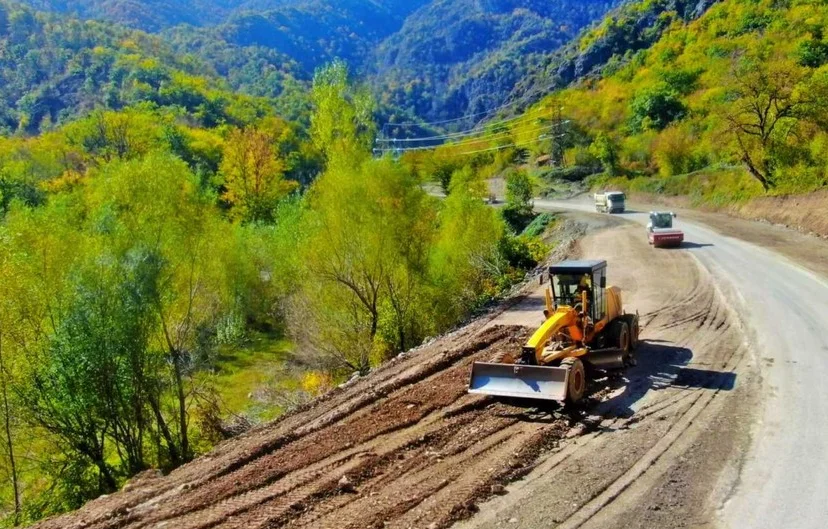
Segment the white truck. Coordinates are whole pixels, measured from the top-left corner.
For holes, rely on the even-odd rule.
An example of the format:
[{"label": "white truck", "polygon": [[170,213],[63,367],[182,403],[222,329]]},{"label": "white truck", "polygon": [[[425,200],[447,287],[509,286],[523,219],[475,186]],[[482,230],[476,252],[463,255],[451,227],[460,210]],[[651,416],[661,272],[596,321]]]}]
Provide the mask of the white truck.
[{"label": "white truck", "polygon": [[613,191],[603,192],[595,193],[594,197],[595,203],[596,212],[613,213],[623,213],[625,210],[625,195],[623,192]]}]

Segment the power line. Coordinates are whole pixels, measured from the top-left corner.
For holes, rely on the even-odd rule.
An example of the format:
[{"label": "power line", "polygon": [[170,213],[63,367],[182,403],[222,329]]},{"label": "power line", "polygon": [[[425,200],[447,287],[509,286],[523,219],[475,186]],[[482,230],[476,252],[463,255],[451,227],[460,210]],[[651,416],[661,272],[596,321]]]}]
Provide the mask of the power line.
[{"label": "power line", "polygon": [[533,116],[525,115],[486,124],[486,127],[479,127],[460,132],[417,138],[377,138],[376,143],[405,143],[444,140],[465,137],[485,132],[487,128],[495,127],[506,124],[526,121],[530,121],[534,119],[540,119],[544,117],[553,117],[541,115],[545,109],[540,109],[539,115]]},{"label": "power line", "polygon": [[514,134],[518,135],[523,134],[531,134],[553,128],[553,125],[545,125],[541,127],[528,130],[518,131],[505,131],[481,136],[476,138],[468,139],[454,143],[444,143],[439,145],[395,148],[393,147],[387,147],[375,149],[375,151],[382,152],[400,152],[419,151],[435,149],[439,147],[455,147],[491,141]]},{"label": "power line", "polygon": [[[457,153],[452,154],[456,156],[464,156],[482,153],[502,150],[510,148],[515,148],[522,147],[538,143],[551,137],[547,135],[542,135],[534,140],[524,142],[505,145],[490,148]],[[399,155],[405,152],[424,150],[421,148],[413,148],[408,150],[396,149],[391,149],[385,150],[375,149],[373,152],[381,154],[391,152]],[[453,145],[449,145],[450,148]]]},{"label": "power line", "polygon": [[[411,127],[415,126],[424,127],[428,127],[434,125],[444,125],[450,123],[468,120],[480,116],[487,116],[492,115],[505,109],[511,107],[516,106],[526,101],[536,94],[546,91],[555,87],[557,85],[553,84],[545,88],[536,88],[531,92],[523,96],[520,100],[513,102],[508,102],[491,110],[450,119],[430,122],[417,122],[413,121],[398,123],[385,123],[381,130],[385,130],[389,127]],[[479,120],[478,125],[482,120]]]},{"label": "power line", "polygon": [[[530,100],[533,94],[529,92],[529,94],[524,95],[521,99],[516,102],[512,103],[511,106],[516,106],[524,103]],[[539,94],[544,91],[546,91],[555,87],[554,84],[542,89],[535,89],[535,93]],[[479,120],[476,126],[483,122],[485,118]],[[504,105],[501,109],[506,107]]]},{"label": "power line", "polygon": [[530,145],[540,142],[548,138],[542,136],[534,140],[522,143],[501,146],[485,149],[474,151],[472,151],[456,154],[458,156],[463,156],[494,151],[497,151],[509,148],[515,148]]}]

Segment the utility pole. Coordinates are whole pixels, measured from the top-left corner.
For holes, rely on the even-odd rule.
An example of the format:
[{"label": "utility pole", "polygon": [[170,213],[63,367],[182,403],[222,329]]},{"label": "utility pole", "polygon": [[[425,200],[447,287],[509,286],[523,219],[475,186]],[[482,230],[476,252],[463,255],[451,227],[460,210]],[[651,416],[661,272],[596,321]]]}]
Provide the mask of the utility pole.
[{"label": "utility pole", "polygon": [[555,114],[553,128],[553,147],[551,155],[552,157],[552,165],[560,168],[563,164],[564,151],[563,140],[565,136],[563,129],[564,123],[562,115],[563,107],[556,102]]}]

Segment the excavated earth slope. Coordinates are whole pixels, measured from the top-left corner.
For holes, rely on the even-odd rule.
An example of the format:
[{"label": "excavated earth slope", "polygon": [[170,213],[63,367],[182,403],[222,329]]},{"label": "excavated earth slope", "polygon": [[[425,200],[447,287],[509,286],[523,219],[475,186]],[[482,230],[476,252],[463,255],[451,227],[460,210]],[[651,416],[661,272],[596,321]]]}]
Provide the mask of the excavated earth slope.
[{"label": "excavated earth slope", "polygon": [[489,316],[402,356],[363,378],[320,399],[306,409],[220,445],[213,452],[165,476],[148,475],[134,480],[121,492],[93,501],[79,511],[38,524],[42,529],[233,528],[441,528],[462,520],[463,527],[546,527],[613,526],[676,527],[707,524],[714,516],[716,503],[730,488],[728,467],[748,435],[735,417],[751,413],[753,383],[744,341],[721,294],[686,251],[650,250],[641,230],[623,226],[589,235],[580,248],[582,256],[608,258],[610,281],[624,288],[626,306],[640,311],[644,328],[638,367],[592,382],[586,404],[574,410],[467,395],[466,390],[471,363],[518,350],[530,331],[541,320],[542,290],[530,288],[524,299],[496,317]]}]

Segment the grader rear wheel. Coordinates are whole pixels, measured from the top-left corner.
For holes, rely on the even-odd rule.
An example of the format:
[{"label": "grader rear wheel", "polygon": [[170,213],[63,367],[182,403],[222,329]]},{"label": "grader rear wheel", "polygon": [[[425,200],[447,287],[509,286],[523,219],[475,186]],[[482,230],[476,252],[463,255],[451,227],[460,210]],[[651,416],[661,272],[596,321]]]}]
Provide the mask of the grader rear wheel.
[{"label": "grader rear wheel", "polygon": [[576,404],[582,399],[586,389],[586,375],[583,362],[577,358],[570,357],[565,359],[561,362],[561,367],[569,369],[567,380],[567,394],[566,401],[572,404]]},{"label": "grader rear wheel", "polygon": [[612,345],[620,350],[622,355],[622,362],[623,366],[636,365],[636,361],[633,355],[637,342],[637,335],[629,323],[629,318],[626,316],[622,316],[614,321],[611,328],[610,341]]},{"label": "grader rear wheel", "polygon": [[630,327],[626,321],[621,321],[616,325],[618,325],[617,336],[617,344],[618,348],[622,350],[625,354],[629,354],[630,350],[632,349],[631,344],[631,340]]},{"label": "grader rear wheel", "polygon": [[624,315],[624,319],[628,325],[630,338],[630,349],[634,350],[638,347],[640,340],[639,333],[640,335],[640,329],[639,318],[637,314],[628,314]]}]

